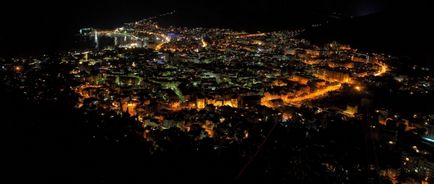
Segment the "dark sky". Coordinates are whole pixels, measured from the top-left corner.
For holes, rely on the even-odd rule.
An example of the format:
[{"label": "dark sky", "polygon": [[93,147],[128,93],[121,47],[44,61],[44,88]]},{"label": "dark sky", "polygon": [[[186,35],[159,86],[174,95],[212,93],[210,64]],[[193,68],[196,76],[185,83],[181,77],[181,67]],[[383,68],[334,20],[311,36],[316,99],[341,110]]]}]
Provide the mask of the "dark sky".
[{"label": "dark sky", "polygon": [[348,16],[361,16],[383,12],[392,12],[398,16],[389,21],[400,23],[404,26],[413,26],[414,22],[423,22],[419,25],[428,27],[428,22],[432,22],[433,1],[408,1],[403,3],[392,0],[302,0],[298,1],[280,0],[214,0],[192,1],[161,0],[147,1],[130,1],[126,0],[116,1],[89,1],[79,0],[73,1],[69,0],[54,2],[50,2],[46,0],[28,2],[17,0],[1,6],[0,15],[0,24],[2,24],[0,32],[0,54],[16,53],[21,50],[38,49],[46,47],[55,47],[70,41],[66,39],[80,28],[89,26],[98,27],[111,27],[118,26],[125,22],[132,21],[173,10],[178,10],[176,18],[162,23],[176,25],[211,26],[247,29],[270,30],[288,28],[304,23],[308,24],[317,18],[331,12],[338,12]]},{"label": "dark sky", "polygon": [[244,14],[267,14],[271,12],[276,12],[283,11],[290,13],[295,11],[302,12],[317,10],[324,11],[333,11],[348,12],[352,14],[364,14],[373,11],[381,10],[386,3],[382,0],[370,0],[366,1],[354,0],[328,0],[324,1],[306,0],[295,2],[284,0],[239,0],[183,1],[170,0],[148,1],[126,1],[106,2],[104,1],[94,2],[80,0],[76,1],[65,0],[67,1],[51,2],[44,1],[30,2],[25,2],[15,1],[3,7],[2,16],[2,20],[11,23],[18,21],[25,24],[43,23],[58,24],[63,24],[67,22],[72,22],[73,24],[84,23],[104,22],[108,20],[116,21],[131,17],[143,17],[171,10],[187,10],[192,12],[199,11],[206,11],[217,12],[223,14],[227,13]]},{"label": "dark sky", "polygon": [[34,30],[43,26],[70,26],[70,27],[93,24],[100,24],[100,26],[112,26],[113,22],[118,23],[127,21],[132,18],[139,18],[157,14],[163,12],[173,10],[181,10],[192,12],[198,12],[198,16],[202,16],[200,12],[210,12],[216,14],[230,14],[234,16],[257,15],[278,19],[281,17],[273,17],[273,14],[290,14],[300,19],[304,18],[303,13],[322,12],[331,12],[336,11],[350,15],[359,16],[386,10],[390,10],[401,11],[408,14],[420,11],[420,8],[425,8],[427,3],[419,4],[413,1],[409,1],[401,3],[391,0],[302,0],[298,1],[278,0],[217,0],[195,1],[158,0],[152,1],[130,1],[126,0],[118,1],[101,1],[93,2],[81,0],[73,1],[69,0],[54,2],[49,2],[46,0],[27,2],[23,2],[19,0],[10,3],[2,7],[1,16],[2,23]]}]

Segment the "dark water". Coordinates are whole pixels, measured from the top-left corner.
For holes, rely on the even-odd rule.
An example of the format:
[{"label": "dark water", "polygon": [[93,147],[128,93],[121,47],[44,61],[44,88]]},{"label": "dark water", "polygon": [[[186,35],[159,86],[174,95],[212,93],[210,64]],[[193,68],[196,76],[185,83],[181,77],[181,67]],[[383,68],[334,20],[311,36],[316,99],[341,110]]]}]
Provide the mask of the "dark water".
[{"label": "dark water", "polygon": [[325,43],[331,40],[335,40],[342,43],[346,43],[365,51],[390,54],[391,55],[405,58],[410,62],[417,64],[425,64],[433,66],[434,62],[434,42],[433,28],[426,25],[432,20],[429,12],[424,12],[422,9],[420,13],[406,14],[399,12],[384,12],[362,17],[334,22],[318,29],[309,30],[304,36],[315,43]]},{"label": "dark water", "polygon": [[158,21],[163,25],[187,26],[192,27],[216,27],[250,31],[270,31],[296,28],[323,21],[327,16],[323,15],[336,11],[354,15],[360,15],[381,10],[384,3],[371,0],[364,2],[357,0],[338,0],[320,1],[308,0],[297,2],[281,0],[240,0],[234,1],[230,0],[210,1],[178,1],[174,0],[158,1],[124,1],[120,2],[98,1],[70,1],[66,0],[58,3],[45,1],[31,2],[24,2],[14,1],[5,6],[5,11],[0,11],[0,23],[2,27],[0,31],[0,56],[9,55],[26,55],[44,52],[55,52],[74,46],[74,36],[81,27],[111,28],[120,26],[126,22],[130,22],[176,10],[175,16],[162,18]]},{"label": "dark water", "polygon": [[[85,27],[92,27],[102,29],[109,29],[122,26],[124,23],[131,22],[172,11],[172,9],[155,9],[135,7],[129,11],[127,7],[109,8],[94,6],[86,7],[85,5],[78,11],[70,10],[61,13],[56,11],[39,13],[35,17],[23,18],[12,20],[8,20],[9,29],[3,30],[0,39],[1,50],[0,55],[27,55],[50,52],[56,52],[76,47],[78,29]],[[311,11],[292,11],[256,10],[243,10],[219,8],[215,9],[189,8],[180,8],[174,15],[163,17],[156,19],[162,26],[177,26],[196,27],[225,28],[248,31],[250,32],[284,30],[304,27],[312,23],[321,22],[325,20],[324,16]],[[57,16],[61,17],[57,19],[51,18]]]},{"label": "dark water", "polygon": [[[416,11],[410,8],[408,11],[386,10],[382,12],[350,19],[350,15],[362,15],[360,8],[342,16],[331,16],[330,11],[304,8],[300,9],[293,8],[271,8],[266,6],[262,8],[230,8],[223,5],[212,7],[204,5],[195,7],[182,7],[173,15],[156,19],[162,26],[210,27],[227,28],[252,32],[261,31],[269,31],[308,28],[308,32],[303,37],[319,44],[335,40],[343,43],[347,43],[363,50],[374,52],[383,52],[398,56],[410,57],[417,63],[433,64],[433,40],[432,30],[428,25],[432,18],[430,11],[423,9]],[[119,6],[99,4],[74,6],[78,7],[65,10],[59,9],[48,9],[42,12],[28,8],[23,10],[28,16],[12,19],[5,18],[3,24],[7,25],[0,33],[0,56],[14,56],[47,53],[53,53],[77,47],[77,38],[78,30],[83,27],[112,28],[121,26],[126,22],[130,22],[172,11],[173,6],[159,6],[154,8],[146,6],[118,5]],[[316,29],[310,29],[310,25],[316,23],[324,23],[328,21],[330,23]],[[376,7],[371,10],[376,10],[380,7]],[[290,5],[281,4],[285,7]]]}]

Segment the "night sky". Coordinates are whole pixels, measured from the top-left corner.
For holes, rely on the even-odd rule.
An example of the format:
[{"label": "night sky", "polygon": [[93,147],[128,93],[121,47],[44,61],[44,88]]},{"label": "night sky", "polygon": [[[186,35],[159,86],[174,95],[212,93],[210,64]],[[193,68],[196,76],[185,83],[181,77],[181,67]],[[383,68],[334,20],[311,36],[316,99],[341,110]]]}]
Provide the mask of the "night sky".
[{"label": "night sky", "polygon": [[260,15],[268,18],[281,19],[281,17],[272,17],[272,14],[279,12],[292,15],[298,18],[303,19],[302,13],[323,12],[338,12],[355,16],[362,16],[390,9],[399,11],[403,10],[413,12],[419,12],[420,8],[429,3],[419,4],[413,2],[401,3],[389,0],[327,0],[323,1],[313,0],[296,1],[276,0],[242,0],[232,1],[228,0],[210,1],[179,1],[175,0],[155,1],[107,1],[91,2],[79,0],[75,1],[69,0],[55,3],[45,1],[31,2],[25,2],[15,1],[3,7],[5,9],[2,13],[2,22],[23,28],[35,29],[30,26],[49,25],[76,26],[102,24],[99,26],[112,26],[113,23],[119,23],[127,21],[131,18],[139,18],[157,14],[163,12],[174,10],[184,10],[194,12],[209,12],[219,14],[231,14],[235,16],[252,15]]},{"label": "night sky", "polygon": [[[170,11],[177,10],[177,14],[171,19],[160,20],[162,25],[217,27],[230,28],[251,31],[255,30],[266,31],[286,29],[303,26],[318,22],[334,12],[347,17],[352,16],[356,18],[380,14],[381,16],[359,25],[363,29],[357,28],[359,32],[349,33],[344,27],[338,30],[351,35],[347,37],[357,37],[361,40],[366,40],[374,46],[384,44],[380,50],[393,53],[415,49],[413,45],[417,45],[425,51],[431,50],[432,46],[423,46],[432,39],[432,30],[428,25],[432,20],[433,1],[407,1],[405,3],[389,0],[327,0],[323,1],[315,0],[292,1],[282,0],[242,0],[196,1],[178,1],[174,0],[156,1],[107,1],[91,2],[79,0],[75,1],[67,0],[55,3],[46,1],[30,2],[14,1],[2,7],[0,14],[2,27],[0,37],[1,55],[18,55],[38,53],[48,50],[61,50],[68,47],[73,40],[72,36],[77,33],[78,29],[84,27],[110,28],[118,26],[125,22],[129,22]],[[321,37],[326,39],[342,41],[352,44],[353,40],[341,39],[325,34]],[[432,56],[423,57],[427,60],[432,60]],[[370,47],[369,43],[360,45],[364,47]],[[389,45],[397,48],[388,50]],[[390,36],[395,34],[400,35],[399,37]]]}]

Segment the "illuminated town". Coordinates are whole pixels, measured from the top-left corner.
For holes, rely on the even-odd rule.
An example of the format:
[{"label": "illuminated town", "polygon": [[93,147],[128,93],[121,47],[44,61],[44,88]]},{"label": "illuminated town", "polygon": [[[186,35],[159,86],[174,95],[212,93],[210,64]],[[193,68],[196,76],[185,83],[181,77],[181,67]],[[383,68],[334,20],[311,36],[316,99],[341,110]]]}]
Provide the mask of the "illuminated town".
[{"label": "illuminated town", "polygon": [[[0,77],[9,88],[15,89],[33,103],[71,103],[75,111],[88,119],[93,131],[87,136],[96,141],[119,143],[129,140],[131,136],[145,146],[152,156],[181,149],[176,146],[181,139],[192,150],[206,150],[211,155],[237,148],[237,160],[226,173],[231,178],[243,179],[246,172],[259,177],[274,177],[273,173],[287,173],[276,176],[283,181],[308,181],[313,176],[305,173],[321,173],[312,180],[323,177],[336,183],[357,183],[362,178],[378,182],[400,183],[406,181],[426,184],[434,182],[433,150],[434,146],[434,111],[412,111],[391,97],[416,96],[429,97],[433,92],[434,80],[429,67],[413,65],[409,67],[398,58],[387,54],[367,52],[347,45],[331,41],[327,44],[315,45],[300,36],[305,30],[265,32],[246,32],[215,28],[164,27],[151,19],[144,19],[110,30],[87,28],[79,29],[80,40],[89,47],[61,52],[57,58],[45,55],[1,59]],[[128,123],[128,128],[115,136],[105,135],[111,123],[122,120]],[[278,162],[270,160],[280,154],[285,154],[290,158]],[[249,164],[253,158],[259,160],[264,171]],[[285,164],[286,171],[280,170],[279,164]],[[260,151],[268,153],[265,155],[256,157]],[[351,140],[342,139],[341,134],[348,136]],[[374,149],[380,154],[371,154]],[[407,72],[401,68],[411,68]],[[390,102],[386,102],[387,95]]]}]

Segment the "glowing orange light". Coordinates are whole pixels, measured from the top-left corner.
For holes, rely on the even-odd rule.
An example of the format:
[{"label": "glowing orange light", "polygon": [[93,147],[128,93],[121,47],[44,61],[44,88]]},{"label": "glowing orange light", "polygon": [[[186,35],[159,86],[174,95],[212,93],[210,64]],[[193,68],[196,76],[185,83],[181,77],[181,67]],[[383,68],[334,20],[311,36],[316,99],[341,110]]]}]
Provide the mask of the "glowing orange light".
[{"label": "glowing orange light", "polygon": [[330,92],[335,91],[340,89],[342,85],[341,84],[337,84],[335,85],[330,85],[312,92],[308,93],[301,92],[297,95],[295,96],[291,93],[280,95],[271,94],[267,92],[263,94],[265,95],[261,98],[260,104],[264,106],[271,108],[276,108],[277,106],[272,103],[272,100],[276,100],[278,99],[282,100],[285,104],[298,105],[303,102],[309,100],[315,99],[324,95]]},{"label": "glowing orange light", "polygon": [[355,86],[355,90],[360,91],[361,91],[361,87],[359,86]]},{"label": "glowing orange light", "polygon": [[309,81],[309,79],[307,78],[295,75],[288,78],[289,81],[295,82],[302,85],[307,85],[307,84]]},{"label": "glowing orange light", "polygon": [[389,70],[388,66],[386,64],[382,63],[378,63],[379,67],[378,71],[375,73],[374,72],[374,76],[381,76],[388,72]]},{"label": "glowing orange light", "polygon": [[283,112],[282,115],[282,121],[288,121],[292,119],[292,114],[288,112]]},{"label": "glowing orange light", "polygon": [[201,126],[205,131],[208,135],[208,136],[212,138],[214,135],[214,123],[212,121],[208,120],[207,120],[204,122],[206,123]]},{"label": "glowing orange light", "polygon": [[16,66],[15,69],[16,72],[21,72],[22,71],[22,67],[20,66]]},{"label": "glowing orange light", "polygon": [[281,86],[279,87],[284,86],[288,85],[284,82],[280,80],[276,80],[272,82],[272,86]]},{"label": "glowing orange light", "polygon": [[351,106],[347,106],[346,110],[343,111],[342,114],[348,117],[355,117],[355,115],[358,111],[358,107],[357,106],[353,107]]}]

